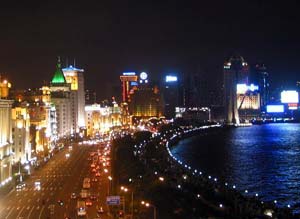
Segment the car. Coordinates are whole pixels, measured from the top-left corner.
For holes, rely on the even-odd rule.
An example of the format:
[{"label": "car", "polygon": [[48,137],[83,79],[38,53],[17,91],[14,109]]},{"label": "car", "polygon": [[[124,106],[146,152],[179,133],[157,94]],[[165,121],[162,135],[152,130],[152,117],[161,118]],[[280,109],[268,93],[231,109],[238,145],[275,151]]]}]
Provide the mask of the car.
[{"label": "car", "polygon": [[95,164],[93,162],[90,166],[91,168],[95,168]]},{"label": "car", "polygon": [[97,196],[95,195],[90,195],[90,199],[92,200],[96,200],[97,198]]},{"label": "car", "polygon": [[99,214],[103,214],[104,212],[102,205],[98,210],[97,208],[97,213]]},{"label": "car", "polygon": [[71,195],[71,199],[76,199],[77,198],[76,193],[72,193]]},{"label": "car", "polygon": [[96,171],[95,167],[93,170],[92,168],[92,172],[95,173]]},{"label": "car", "polygon": [[63,204],[65,203],[61,200],[58,200],[57,203],[61,206],[65,205]]},{"label": "car", "polygon": [[92,201],[89,199],[87,199],[85,203],[87,207],[88,206],[92,206]]},{"label": "car", "polygon": [[40,186],[41,184],[40,179],[37,179],[34,183],[35,186]]},{"label": "car", "polygon": [[92,182],[97,182],[99,180],[96,178],[92,178]]},{"label": "car", "polygon": [[16,186],[16,190],[19,191],[21,191],[24,187],[25,189],[26,184],[23,182],[20,183]]},{"label": "car", "polygon": [[96,177],[100,177],[100,173],[98,171],[95,175]]}]

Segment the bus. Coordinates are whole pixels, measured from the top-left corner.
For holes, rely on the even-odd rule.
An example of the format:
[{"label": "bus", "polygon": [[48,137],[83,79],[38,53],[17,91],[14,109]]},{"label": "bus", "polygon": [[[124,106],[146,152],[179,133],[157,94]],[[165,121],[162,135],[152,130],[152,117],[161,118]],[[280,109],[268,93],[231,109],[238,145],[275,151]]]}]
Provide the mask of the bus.
[{"label": "bus", "polygon": [[77,216],[81,217],[82,216],[86,216],[86,208],[85,201],[81,200],[78,200],[77,203]]}]

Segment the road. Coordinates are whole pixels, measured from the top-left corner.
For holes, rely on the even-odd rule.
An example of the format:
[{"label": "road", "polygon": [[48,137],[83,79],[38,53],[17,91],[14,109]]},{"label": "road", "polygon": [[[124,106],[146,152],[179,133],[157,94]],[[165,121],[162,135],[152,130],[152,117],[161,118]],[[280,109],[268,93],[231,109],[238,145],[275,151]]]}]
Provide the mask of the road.
[{"label": "road", "polygon": [[[77,199],[71,199],[71,195],[74,191],[78,196],[82,188],[82,182],[85,177],[97,178],[99,182],[91,182],[90,193],[97,196],[97,200],[92,201],[93,205],[87,209],[87,214],[86,218],[92,219],[97,218],[96,208],[102,206],[105,213],[101,215],[101,219],[106,219],[110,218],[108,214],[108,209],[105,202],[109,184],[108,175],[110,170],[106,174],[103,167],[100,168],[100,177],[95,177],[95,174],[91,172],[90,166],[92,161],[88,160],[90,153],[99,149],[100,153],[103,153],[103,149],[100,149],[100,144],[96,145],[84,145],[74,144],[71,151],[67,148],[59,152],[53,157],[42,167],[33,173],[31,177],[25,182],[26,186],[21,192],[14,189],[5,196],[0,198],[0,219],[56,219],[69,217],[70,218],[78,218],[76,209]],[[39,191],[33,182],[40,180],[41,184]],[[64,203],[62,206],[58,204],[58,200],[62,200]],[[69,158],[65,157],[67,153],[71,154]]]}]

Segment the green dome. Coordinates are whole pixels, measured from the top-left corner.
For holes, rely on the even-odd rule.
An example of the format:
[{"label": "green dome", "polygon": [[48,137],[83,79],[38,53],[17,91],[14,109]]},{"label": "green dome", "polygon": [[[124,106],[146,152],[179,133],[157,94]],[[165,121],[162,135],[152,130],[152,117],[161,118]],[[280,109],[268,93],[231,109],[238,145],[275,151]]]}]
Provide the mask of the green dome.
[{"label": "green dome", "polygon": [[56,72],[55,70],[54,76],[52,80],[53,85],[54,84],[57,84],[66,83],[66,80],[62,71],[61,68],[60,58],[58,58],[58,62],[56,68]]}]

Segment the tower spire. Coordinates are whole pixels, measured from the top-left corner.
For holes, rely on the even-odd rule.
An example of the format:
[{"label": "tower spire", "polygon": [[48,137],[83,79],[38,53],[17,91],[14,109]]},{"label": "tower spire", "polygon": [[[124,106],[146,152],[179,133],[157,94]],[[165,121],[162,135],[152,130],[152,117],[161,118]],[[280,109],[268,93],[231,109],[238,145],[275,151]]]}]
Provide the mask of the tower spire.
[{"label": "tower spire", "polygon": [[61,69],[61,60],[59,55],[57,58],[58,59],[57,62],[57,68]]}]

